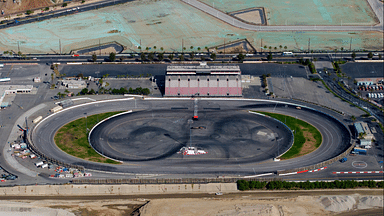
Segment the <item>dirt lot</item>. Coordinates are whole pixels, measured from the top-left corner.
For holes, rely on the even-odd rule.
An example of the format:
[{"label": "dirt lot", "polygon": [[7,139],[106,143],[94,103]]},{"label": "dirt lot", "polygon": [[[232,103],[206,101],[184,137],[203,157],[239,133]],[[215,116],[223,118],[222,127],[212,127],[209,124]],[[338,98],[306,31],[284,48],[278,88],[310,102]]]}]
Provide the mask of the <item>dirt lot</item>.
[{"label": "dirt lot", "polygon": [[13,0],[8,0],[5,2],[3,2],[3,0],[0,3],[0,10],[4,10],[6,15],[9,14],[17,13],[22,11],[31,10],[38,8],[51,6],[54,4],[49,0],[18,0],[14,1],[16,2],[15,4]]},{"label": "dirt lot", "polygon": [[29,215],[58,215],[63,216],[82,215],[86,216],[91,215],[105,215],[112,216],[131,215],[135,210],[139,209],[141,215],[260,215],[367,215],[383,215],[383,199],[381,190],[375,190],[354,189],[350,190],[325,190],[303,191],[263,191],[241,192],[216,196],[212,194],[174,194],[152,195],[122,196],[78,197],[0,197],[0,215],[8,215],[12,210],[12,215],[21,215],[26,212]]}]

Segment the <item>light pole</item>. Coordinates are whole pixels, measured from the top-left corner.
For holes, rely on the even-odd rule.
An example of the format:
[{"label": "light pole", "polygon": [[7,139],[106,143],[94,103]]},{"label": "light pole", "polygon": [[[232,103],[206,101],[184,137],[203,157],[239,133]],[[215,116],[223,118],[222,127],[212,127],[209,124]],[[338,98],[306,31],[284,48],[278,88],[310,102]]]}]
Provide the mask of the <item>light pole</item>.
[{"label": "light pole", "polygon": [[88,131],[87,122],[87,113],[83,113],[85,114],[86,124],[86,131]]}]

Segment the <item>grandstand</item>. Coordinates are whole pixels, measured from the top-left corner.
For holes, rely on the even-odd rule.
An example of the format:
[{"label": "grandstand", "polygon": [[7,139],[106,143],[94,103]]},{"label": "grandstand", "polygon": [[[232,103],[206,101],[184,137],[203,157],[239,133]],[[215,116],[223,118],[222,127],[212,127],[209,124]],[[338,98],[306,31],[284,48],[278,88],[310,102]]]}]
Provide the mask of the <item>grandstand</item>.
[{"label": "grandstand", "polygon": [[239,66],[230,65],[218,66],[209,66],[203,61],[199,66],[168,66],[167,69],[165,83],[165,96],[179,96],[183,97],[188,96],[215,97],[242,97],[241,78],[241,72]]}]

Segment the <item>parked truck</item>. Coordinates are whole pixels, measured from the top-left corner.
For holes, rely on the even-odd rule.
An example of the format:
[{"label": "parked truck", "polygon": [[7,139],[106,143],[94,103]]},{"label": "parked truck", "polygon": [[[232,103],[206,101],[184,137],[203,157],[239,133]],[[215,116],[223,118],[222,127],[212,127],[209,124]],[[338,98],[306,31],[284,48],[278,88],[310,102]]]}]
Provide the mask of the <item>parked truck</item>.
[{"label": "parked truck", "polygon": [[356,152],[356,153],[365,155],[367,153],[367,149],[356,147],[354,148],[354,152]]}]

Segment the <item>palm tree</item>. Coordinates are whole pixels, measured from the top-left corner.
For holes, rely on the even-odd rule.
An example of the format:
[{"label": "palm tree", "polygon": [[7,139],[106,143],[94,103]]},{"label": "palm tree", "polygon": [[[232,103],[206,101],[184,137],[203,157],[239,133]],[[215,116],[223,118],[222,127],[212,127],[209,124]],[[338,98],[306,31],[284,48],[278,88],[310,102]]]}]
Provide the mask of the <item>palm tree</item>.
[{"label": "palm tree", "polygon": [[284,46],[284,49],[287,50],[287,46]]},{"label": "palm tree", "polygon": [[199,47],[196,49],[199,51],[202,49]]},{"label": "palm tree", "polygon": [[341,58],[342,60],[342,56],[344,48],[342,46],[340,50],[341,50]]},{"label": "palm tree", "polygon": [[192,51],[194,47],[192,46],[190,46],[190,48]]},{"label": "palm tree", "polygon": [[283,47],[284,46],[280,45],[279,46],[281,52],[281,50]]},{"label": "palm tree", "polygon": [[162,51],[165,49],[162,47],[159,49]]}]

